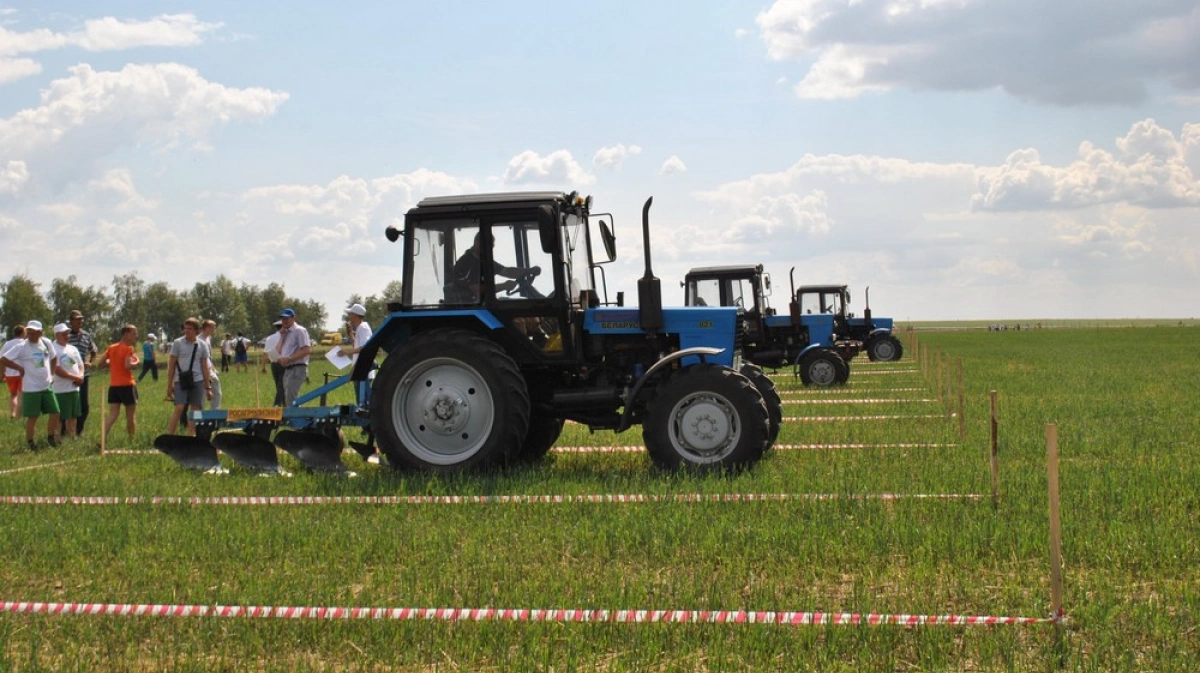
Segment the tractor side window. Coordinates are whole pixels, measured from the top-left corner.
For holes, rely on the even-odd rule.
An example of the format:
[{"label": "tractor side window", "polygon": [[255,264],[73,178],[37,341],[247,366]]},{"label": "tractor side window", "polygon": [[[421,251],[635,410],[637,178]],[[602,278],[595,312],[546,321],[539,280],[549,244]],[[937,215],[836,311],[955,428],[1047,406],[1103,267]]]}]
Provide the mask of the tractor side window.
[{"label": "tractor side window", "polygon": [[806,315],[815,314],[819,314],[822,312],[820,295],[816,293],[809,293],[807,292],[800,295],[800,305],[801,313]]},{"label": "tractor side window", "polygon": [[697,306],[721,306],[719,283],[716,279],[709,279],[705,280],[697,280],[688,287],[693,296],[687,297],[686,305]]},{"label": "tractor side window", "polygon": [[408,281],[408,285],[411,290],[411,301],[414,306],[437,306],[444,302],[444,286],[448,281],[449,273],[446,267],[446,255],[453,250],[453,237],[447,233],[450,227],[444,222],[432,222],[426,221],[409,225],[413,227],[412,266],[412,276]]},{"label": "tractor side window", "polygon": [[493,248],[492,252],[493,266],[493,280],[497,299],[538,299],[550,296],[554,291],[554,279],[552,256],[542,251],[540,241],[537,221],[521,222],[498,222],[492,224]]},{"label": "tractor side window", "polygon": [[748,281],[744,279],[733,279],[729,281],[729,300],[728,305],[735,306],[744,309],[750,309],[754,308],[753,296]]}]

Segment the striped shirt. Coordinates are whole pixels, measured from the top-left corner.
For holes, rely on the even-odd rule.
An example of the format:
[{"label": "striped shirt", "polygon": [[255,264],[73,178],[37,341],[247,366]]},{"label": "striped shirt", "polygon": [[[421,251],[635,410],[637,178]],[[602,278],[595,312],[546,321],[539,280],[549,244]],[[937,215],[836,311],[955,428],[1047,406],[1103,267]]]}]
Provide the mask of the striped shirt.
[{"label": "striped shirt", "polygon": [[[75,346],[78,351],[85,362],[91,361],[98,352],[98,349],[90,333],[83,329],[76,331],[69,331],[68,344]],[[90,376],[91,370],[85,368],[84,377]]]}]

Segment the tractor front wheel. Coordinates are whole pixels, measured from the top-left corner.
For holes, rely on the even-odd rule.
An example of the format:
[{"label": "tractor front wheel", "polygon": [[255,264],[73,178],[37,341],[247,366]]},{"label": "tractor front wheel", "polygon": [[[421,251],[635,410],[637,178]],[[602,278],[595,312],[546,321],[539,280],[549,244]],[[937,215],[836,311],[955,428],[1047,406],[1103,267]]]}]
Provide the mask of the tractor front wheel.
[{"label": "tractor front wheel", "polygon": [[760,459],[767,446],[770,429],[768,413],[761,394],[750,380],[732,369],[714,364],[698,364],[679,370],[667,379],[648,406],[643,423],[643,439],[651,457],[658,466],[668,469],[687,467],[712,470],[736,470],[752,465]]},{"label": "tractor front wheel", "polygon": [[416,335],[396,349],[385,360],[373,385],[370,424],[380,447],[393,465],[433,471],[447,471],[484,467],[505,462],[517,452],[529,429],[530,403],[525,381],[514,361],[500,346],[481,336],[466,330],[438,329]]},{"label": "tractor front wheel", "polygon": [[799,364],[800,377],[804,385],[813,385],[821,387],[829,387],[846,381],[849,374],[845,363],[837,353],[829,350],[819,350],[811,353],[804,357]]},{"label": "tractor front wheel", "polygon": [[903,352],[902,342],[892,334],[884,334],[871,338],[866,345],[866,350],[871,361],[897,361],[901,359]]}]

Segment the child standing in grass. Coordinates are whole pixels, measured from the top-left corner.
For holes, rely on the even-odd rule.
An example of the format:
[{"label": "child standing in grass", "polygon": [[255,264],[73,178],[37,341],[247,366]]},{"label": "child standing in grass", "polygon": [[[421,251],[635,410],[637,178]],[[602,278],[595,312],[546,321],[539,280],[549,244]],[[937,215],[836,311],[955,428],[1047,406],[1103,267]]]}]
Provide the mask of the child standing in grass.
[{"label": "child standing in grass", "polygon": [[106,441],[109,433],[119,414],[121,405],[125,407],[126,425],[131,444],[134,438],[136,429],[135,415],[138,398],[133,371],[141,362],[134,350],[138,340],[138,331],[135,325],[127,324],[122,328],[120,340],[107,348],[100,365],[108,364],[110,373],[110,385],[108,393],[109,412],[104,425],[104,437]]}]

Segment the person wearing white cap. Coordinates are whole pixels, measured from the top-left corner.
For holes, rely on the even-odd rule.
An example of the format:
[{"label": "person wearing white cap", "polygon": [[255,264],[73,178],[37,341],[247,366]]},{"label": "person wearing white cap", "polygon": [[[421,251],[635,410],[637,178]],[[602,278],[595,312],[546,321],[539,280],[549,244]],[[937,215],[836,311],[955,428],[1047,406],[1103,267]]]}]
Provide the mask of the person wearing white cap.
[{"label": "person wearing white cap", "polygon": [[48,415],[47,442],[49,446],[57,446],[59,434],[59,410],[55,396],[51,389],[52,374],[57,364],[57,359],[51,341],[44,336],[41,321],[31,320],[26,323],[25,340],[0,355],[0,364],[22,372],[22,399],[23,415],[26,420],[26,438],[29,450],[34,451],[38,448],[34,439],[37,418],[43,414]]},{"label": "person wearing white cap", "polygon": [[69,439],[77,437],[77,420],[81,412],[80,387],[84,381],[84,361],[78,349],[69,343],[69,327],[64,322],[54,326],[54,347],[58,360],[51,388],[54,393],[60,409],[60,419],[65,421],[64,437]]},{"label": "person wearing white cap", "polygon": [[359,353],[372,335],[373,331],[370,325],[365,321],[366,309],[362,304],[356,303],[345,309],[345,316],[349,323],[351,332],[353,336],[351,345],[338,347],[339,354],[352,358],[352,365],[357,362]]}]

